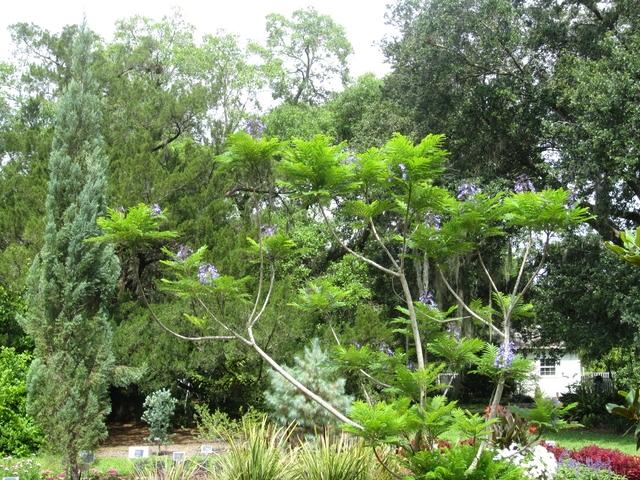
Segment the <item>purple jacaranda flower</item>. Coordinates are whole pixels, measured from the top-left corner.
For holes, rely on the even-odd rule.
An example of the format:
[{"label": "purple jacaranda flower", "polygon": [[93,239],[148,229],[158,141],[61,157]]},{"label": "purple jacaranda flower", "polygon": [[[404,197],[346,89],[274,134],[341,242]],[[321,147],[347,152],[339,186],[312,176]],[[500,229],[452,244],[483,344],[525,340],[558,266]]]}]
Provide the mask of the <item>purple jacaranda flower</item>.
[{"label": "purple jacaranda flower", "polygon": [[215,280],[220,276],[215,266],[207,263],[200,265],[198,273],[198,278],[200,283],[204,285],[212,285]]},{"label": "purple jacaranda flower", "polygon": [[422,291],[419,297],[419,301],[423,304],[431,308],[436,308],[437,306],[433,293],[430,291]]},{"label": "purple jacaranda flower", "polygon": [[272,236],[276,233],[277,229],[276,225],[263,225],[261,228],[261,235],[264,237],[268,237]]},{"label": "purple jacaranda flower", "polygon": [[424,218],[424,221],[427,226],[431,226],[436,229],[438,230],[441,228],[442,222],[442,217],[439,215],[431,213],[427,213]]},{"label": "purple jacaranda flower", "polygon": [[516,193],[520,193],[528,191],[534,192],[535,188],[530,178],[525,174],[520,174],[516,179],[514,186],[514,190]]},{"label": "purple jacaranda flower", "polygon": [[392,348],[385,342],[381,342],[379,346],[379,351],[389,356],[393,356],[394,354],[394,352]]},{"label": "purple jacaranda flower", "polygon": [[152,216],[158,216],[162,214],[163,213],[162,209],[159,204],[155,203],[151,206],[151,212]]},{"label": "purple jacaranda flower", "polygon": [[397,165],[398,166],[400,170],[401,176],[402,179],[406,181],[408,176],[407,173],[407,169],[405,164],[401,163]]},{"label": "purple jacaranda flower", "polygon": [[480,191],[478,187],[472,183],[464,182],[458,187],[457,196],[457,200],[465,200],[472,197]]},{"label": "purple jacaranda flower", "polygon": [[193,253],[193,250],[189,247],[185,245],[180,245],[176,254],[176,257],[180,260],[184,260],[188,257]]},{"label": "purple jacaranda flower", "polygon": [[248,134],[255,138],[260,138],[263,134],[266,128],[265,124],[260,121],[261,120],[255,119],[251,119],[246,121],[245,129]]},{"label": "purple jacaranda flower", "polygon": [[498,353],[494,362],[494,366],[498,368],[508,368],[512,363],[515,357],[514,345],[512,342],[508,342],[505,346],[504,342],[499,348]]}]

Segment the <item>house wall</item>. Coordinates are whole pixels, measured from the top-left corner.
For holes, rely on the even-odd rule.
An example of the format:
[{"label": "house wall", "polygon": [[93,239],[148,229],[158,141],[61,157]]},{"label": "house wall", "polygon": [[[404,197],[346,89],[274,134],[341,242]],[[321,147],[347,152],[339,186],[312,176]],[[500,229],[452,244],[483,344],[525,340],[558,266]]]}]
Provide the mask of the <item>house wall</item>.
[{"label": "house wall", "polygon": [[[541,375],[541,363],[540,359],[536,358],[534,364],[534,373],[538,385],[544,396],[554,398],[568,391],[568,386],[581,380],[582,373],[581,362],[577,355],[571,353],[564,356],[556,363],[554,375]],[[533,394],[535,390],[535,386],[534,388],[528,393]]]}]

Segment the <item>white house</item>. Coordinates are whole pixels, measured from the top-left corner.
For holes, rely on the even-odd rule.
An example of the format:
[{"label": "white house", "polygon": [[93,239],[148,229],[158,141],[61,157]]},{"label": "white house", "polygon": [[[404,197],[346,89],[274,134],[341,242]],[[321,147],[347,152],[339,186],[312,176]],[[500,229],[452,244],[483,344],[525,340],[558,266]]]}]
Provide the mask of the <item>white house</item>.
[{"label": "white house", "polygon": [[[558,359],[543,356],[529,357],[534,360],[534,376],[537,385],[545,397],[557,398],[564,393],[568,392],[570,385],[580,381],[582,377],[582,368],[580,359],[576,353],[566,353]],[[536,385],[532,385],[527,392],[530,396],[534,394]]]}]

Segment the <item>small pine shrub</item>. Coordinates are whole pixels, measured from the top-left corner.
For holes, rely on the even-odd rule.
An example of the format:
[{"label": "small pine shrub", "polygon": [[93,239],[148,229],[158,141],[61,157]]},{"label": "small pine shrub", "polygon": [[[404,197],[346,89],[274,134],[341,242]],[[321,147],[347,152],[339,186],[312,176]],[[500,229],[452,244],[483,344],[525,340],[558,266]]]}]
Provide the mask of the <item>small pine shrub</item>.
[{"label": "small pine shrub", "polygon": [[[267,404],[272,412],[274,419],[283,426],[295,422],[306,434],[337,424],[337,420],[319,405],[308,399],[280,375],[275,372],[270,371],[271,386],[265,397]],[[318,339],[314,339],[310,347],[306,347],[302,356],[295,356],[295,364],[290,370],[291,374],[303,384],[329,402],[339,410],[347,412],[354,398],[345,393],[345,379],[338,376],[337,369],[332,363],[328,355],[320,346]]]},{"label": "small pine shrub", "polygon": [[154,392],[146,397],[143,407],[145,409],[141,419],[148,424],[150,433],[147,439],[157,444],[159,448],[163,444],[167,443],[171,424],[171,419],[174,413],[177,400],[172,397],[169,389],[162,389]]}]

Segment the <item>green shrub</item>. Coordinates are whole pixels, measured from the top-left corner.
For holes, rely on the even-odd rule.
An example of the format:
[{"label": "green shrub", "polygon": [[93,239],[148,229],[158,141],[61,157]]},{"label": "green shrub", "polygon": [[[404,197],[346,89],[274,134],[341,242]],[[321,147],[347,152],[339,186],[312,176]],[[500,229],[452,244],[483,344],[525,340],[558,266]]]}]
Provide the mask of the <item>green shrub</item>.
[{"label": "green shrub", "polygon": [[566,463],[561,465],[556,475],[555,480],[624,480],[625,478],[609,470],[603,469],[596,469],[574,462],[572,463]]},{"label": "green shrub", "polygon": [[468,445],[457,445],[450,448],[420,451],[408,458],[407,466],[416,480],[522,480],[526,478],[521,469],[505,461],[494,461],[494,453],[490,450],[485,450],[480,457],[475,470],[468,475],[464,473],[472,463],[477,451],[476,447]]},{"label": "green shrub", "polygon": [[225,412],[218,410],[212,412],[204,405],[195,405],[196,412],[195,417],[197,428],[197,437],[203,440],[220,440],[226,438],[227,436],[238,437],[242,436],[244,427],[250,423],[259,424],[265,420],[266,414],[252,407],[249,408],[239,420],[230,418]]},{"label": "green shrub", "polygon": [[16,353],[13,348],[0,347],[0,453],[21,456],[25,456],[38,450],[42,442],[42,432],[31,417],[26,414],[26,378],[31,358],[27,353]]},{"label": "green shrub", "polygon": [[625,428],[623,422],[616,422],[615,418],[610,416],[606,409],[606,405],[617,401],[619,397],[615,388],[609,383],[599,383],[589,379],[571,385],[569,391],[561,396],[560,399],[565,404],[577,402],[576,408],[571,411],[569,415],[569,419],[579,422],[589,428],[598,427],[609,427],[613,426],[616,430],[624,431]]},{"label": "green shrub", "polygon": [[207,440],[218,440],[221,436],[221,432],[229,429],[234,421],[230,419],[227,413],[217,410],[210,412],[206,405],[198,404],[194,406],[195,412],[194,418],[196,422],[197,432],[198,439]]},{"label": "green shrub", "polygon": [[172,417],[176,406],[177,400],[172,397],[168,388],[154,392],[147,396],[143,406],[145,410],[141,419],[149,425],[149,435],[148,440],[158,444],[158,447],[168,441]]},{"label": "green shrub", "polygon": [[367,480],[372,478],[372,473],[375,469],[375,459],[370,449],[365,449],[361,442],[356,443],[348,441],[345,436],[341,436],[337,441],[331,441],[328,436],[320,436],[317,442],[306,442],[299,450],[295,459],[295,465],[292,472],[293,480]]}]

